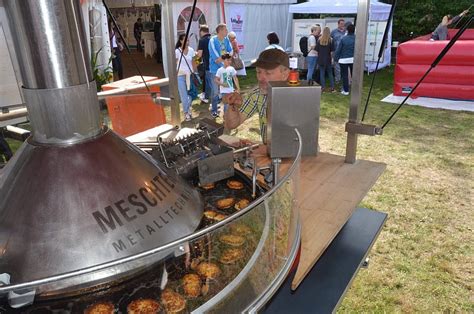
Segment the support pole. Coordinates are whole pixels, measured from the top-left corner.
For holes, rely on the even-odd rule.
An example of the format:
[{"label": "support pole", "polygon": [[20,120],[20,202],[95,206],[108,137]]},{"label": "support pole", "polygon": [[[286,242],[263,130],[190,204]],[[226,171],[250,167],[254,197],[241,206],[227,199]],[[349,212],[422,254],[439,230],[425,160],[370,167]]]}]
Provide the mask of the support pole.
[{"label": "support pole", "polygon": [[180,126],[181,121],[180,116],[178,85],[177,79],[176,62],[175,49],[174,26],[172,4],[172,0],[162,0],[162,15],[165,39],[165,45],[163,53],[166,53],[166,58],[169,82],[170,103],[171,115],[171,124]]},{"label": "support pole", "polygon": [[[356,31],[355,35],[356,39],[354,61],[352,86],[351,87],[351,96],[349,114],[349,123],[360,123],[358,115],[359,105],[361,103],[364,71],[365,63],[365,52],[368,22],[370,4],[370,0],[359,0],[356,22]],[[346,149],[345,163],[355,163],[356,159],[357,145],[358,134],[348,130]]]}]

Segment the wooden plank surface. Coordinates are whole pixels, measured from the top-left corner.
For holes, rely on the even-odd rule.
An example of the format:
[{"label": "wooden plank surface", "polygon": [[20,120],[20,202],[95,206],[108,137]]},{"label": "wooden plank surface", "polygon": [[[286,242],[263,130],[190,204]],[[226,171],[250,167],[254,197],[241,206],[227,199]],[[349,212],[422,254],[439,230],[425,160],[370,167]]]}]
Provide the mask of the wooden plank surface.
[{"label": "wooden plank surface", "polygon": [[354,210],[375,183],[385,168],[385,164],[363,160],[359,160],[354,164],[344,164],[344,157],[325,153],[321,153],[316,157],[307,157],[302,160],[300,172],[300,187],[298,195],[299,210],[302,223],[302,241],[300,261],[296,274],[292,283],[292,290],[296,289],[337,234],[352,214]]},{"label": "wooden plank surface", "polygon": [[[374,184],[387,166],[382,163],[360,160],[353,164],[344,164],[344,157],[326,153],[320,153],[316,157],[304,157],[301,162],[300,171],[300,182],[297,197],[299,212],[302,223],[301,255],[297,271],[291,286],[294,291],[309,272],[316,262],[351,216],[353,212]],[[259,167],[269,165],[271,161],[268,157],[265,144],[252,151],[252,155],[256,160]],[[280,169],[280,177],[284,175],[291,165],[292,159],[283,159]],[[229,137],[235,144],[239,144],[239,139]]]}]

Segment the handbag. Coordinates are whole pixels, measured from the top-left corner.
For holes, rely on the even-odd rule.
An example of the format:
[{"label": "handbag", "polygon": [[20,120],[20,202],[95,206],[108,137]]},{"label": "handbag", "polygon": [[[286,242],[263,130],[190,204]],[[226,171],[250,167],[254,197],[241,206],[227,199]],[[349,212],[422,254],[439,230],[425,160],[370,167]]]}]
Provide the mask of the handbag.
[{"label": "handbag", "polygon": [[240,70],[244,68],[244,64],[242,60],[240,58],[239,54],[236,54],[236,55],[232,57],[231,65],[233,66],[235,70]]},{"label": "handbag", "polygon": [[179,49],[185,61],[187,66],[190,71],[190,89],[188,90],[188,94],[191,98],[193,100],[197,99],[198,95],[198,88],[202,83],[202,82],[199,76],[195,73],[193,71],[183,54],[183,50]]}]

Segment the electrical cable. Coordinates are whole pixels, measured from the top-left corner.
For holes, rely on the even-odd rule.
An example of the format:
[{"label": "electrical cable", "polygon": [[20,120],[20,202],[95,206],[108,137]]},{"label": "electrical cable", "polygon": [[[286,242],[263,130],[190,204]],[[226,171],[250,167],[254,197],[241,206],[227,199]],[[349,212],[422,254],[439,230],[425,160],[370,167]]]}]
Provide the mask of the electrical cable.
[{"label": "electrical cable", "polygon": [[468,27],[474,19],[472,16],[459,30],[456,34],[449,42],[433,62],[430,67],[426,72],[416,84],[410,92],[382,126],[381,129],[383,130],[385,127],[391,120],[403,105],[405,104],[408,99],[422,82],[431,71],[433,69],[434,69],[454,44],[460,37]]},{"label": "electrical cable", "polygon": [[[197,0],[194,0],[191,12],[191,14],[188,26],[187,27],[183,44],[183,47],[185,47],[186,43],[188,40],[189,33],[193,19],[196,6],[197,2]],[[184,54],[184,50],[183,49],[179,60],[177,69],[179,69]]]},{"label": "electrical cable", "polygon": [[[453,29],[457,29],[456,28],[463,18],[464,16],[460,18],[454,26]],[[470,10],[474,5],[473,3],[467,10],[467,11],[471,11]]]},{"label": "electrical cable", "polygon": [[393,16],[397,1],[398,0],[394,0],[392,4],[387,23],[385,28],[381,46],[379,52],[375,70],[372,79],[367,98],[362,117],[361,121],[364,121],[365,116],[367,111],[369,102],[374,84],[380,61],[385,49],[385,43],[387,39],[388,35],[388,32],[391,24],[393,24]]},{"label": "electrical cable", "polygon": [[122,33],[114,17],[106,3],[105,0],[101,0],[107,12],[107,14],[112,21],[113,24],[115,28],[118,32],[122,41],[125,46],[130,57],[135,67],[145,86],[148,92],[149,92],[153,95],[140,70],[136,62],[131,53],[131,52],[130,48],[126,42]]}]

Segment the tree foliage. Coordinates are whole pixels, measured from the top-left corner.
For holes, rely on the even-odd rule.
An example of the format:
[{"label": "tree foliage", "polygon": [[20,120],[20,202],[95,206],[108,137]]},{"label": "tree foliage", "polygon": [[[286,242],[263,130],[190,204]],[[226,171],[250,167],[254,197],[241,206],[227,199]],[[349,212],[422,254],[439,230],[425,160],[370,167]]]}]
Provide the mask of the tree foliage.
[{"label": "tree foliage", "polygon": [[[396,6],[394,15],[393,36],[393,40],[402,42],[408,40],[413,37],[417,37],[431,33],[441,21],[444,15],[450,14],[454,16],[466,9],[472,4],[472,0],[398,0]],[[381,0],[381,2],[392,4],[393,0]],[[467,21],[466,17],[460,23],[458,27]],[[472,15],[474,6],[469,14]],[[474,24],[469,27],[474,27]]]}]

